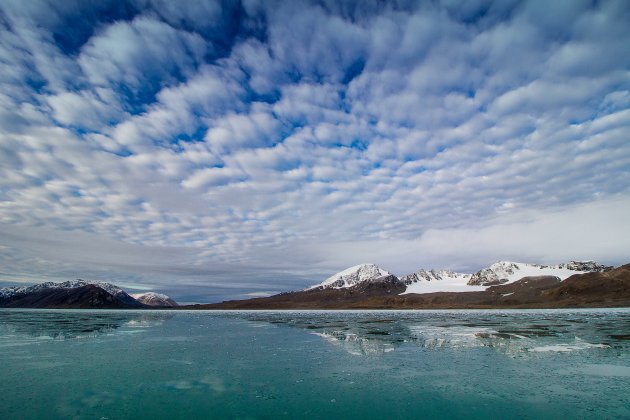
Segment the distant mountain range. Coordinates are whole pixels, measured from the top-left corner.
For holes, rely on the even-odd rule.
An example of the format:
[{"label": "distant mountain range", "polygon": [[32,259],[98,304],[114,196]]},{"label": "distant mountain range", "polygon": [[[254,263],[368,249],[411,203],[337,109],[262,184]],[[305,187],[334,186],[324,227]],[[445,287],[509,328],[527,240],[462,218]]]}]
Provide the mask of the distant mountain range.
[{"label": "distant mountain range", "polygon": [[[513,282],[527,276],[554,276],[563,280],[575,274],[582,274],[588,272],[603,272],[614,268],[599,264],[593,261],[578,262],[574,261],[556,265],[548,265],[500,261],[475,273],[459,273],[447,270],[428,270],[422,269],[414,273],[398,278],[406,287],[405,293],[455,292],[460,291],[479,291],[491,286]],[[388,271],[382,269],[373,264],[361,264],[342,271],[305,290],[312,290],[332,288],[338,289],[351,287],[366,281],[373,281],[381,277],[391,275]],[[468,286],[483,286],[482,289]]]},{"label": "distant mountain range", "polygon": [[66,308],[89,309],[138,309],[154,307],[167,307],[178,306],[175,302],[167,296],[151,292],[132,296],[117,286],[109,283],[87,281],[79,279],[72,281],[68,281],[60,283],[49,282],[28,286],[17,286],[0,288],[0,307],[25,308]]},{"label": "distant mountain range", "polygon": [[588,261],[576,261],[554,265],[547,265],[501,261],[473,273],[459,273],[446,270],[420,270],[400,278],[373,264],[363,264],[351,267],[333,275],[321,282],[303,290],[283,293],[269,297],[209,304],[180,306],[168,296],[153,292],[130,295],[114,284],[79,280],[56,283],[49,282],[26,287],[8,287],[0,289],[0,307],[31,308],[88,308],[137,309],[163,307],[189,309],[301,309],[401,308],[418,309],[441,308],[522,308],[630,306],[630,264],[615,268]]},{"label": "distant mountain range", "polygon": [[630,306],[630,264],[615,268],[598,264],[592,261],[576,261],[554,265],[533,264],[502,261],[474,273],[458,273],[446,270],[421,270],[399,278],[373,264],[363,264],[348,268],[306,289],[263,298],[224,302],[217,304],[188,306],[188,308],[207,309],[334,309],[371,308],[375,309],[400,308],[416,309],[443,308],[485,308],[506,307],[523,308],[623,306]]}]

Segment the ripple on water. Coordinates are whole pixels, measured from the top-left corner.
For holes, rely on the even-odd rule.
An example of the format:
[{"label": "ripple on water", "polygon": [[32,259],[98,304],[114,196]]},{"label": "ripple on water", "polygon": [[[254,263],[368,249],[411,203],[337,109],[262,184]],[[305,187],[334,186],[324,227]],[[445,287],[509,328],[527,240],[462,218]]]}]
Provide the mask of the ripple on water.
[{"label": "ripple on water", "polygon": [[587,375],[597,376],[614,377],[630,377],[630,366],[617,365],[611,364],[587,364],[574,369],[579,373]]},{"label": "ripple on water", "polygon": [[574,343],[559,343],[550,345],[540,346],[533,347],[528,350],[531,352],[553,352],[566,353],[576,351],[598,348],[606,349],[611,347],[605,344],[595,344],[586,342],[577,338],[576,338]]}]

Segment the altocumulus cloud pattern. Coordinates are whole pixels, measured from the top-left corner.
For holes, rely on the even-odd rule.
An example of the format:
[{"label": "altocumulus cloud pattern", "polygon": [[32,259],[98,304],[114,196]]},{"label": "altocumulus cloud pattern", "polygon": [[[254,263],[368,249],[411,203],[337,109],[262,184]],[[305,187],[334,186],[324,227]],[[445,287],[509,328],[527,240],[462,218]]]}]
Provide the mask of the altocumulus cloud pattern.
[{"label": "altocumulus cloud pattern", "polygon": [[608,263],[627,262],[630,197],[630,6],[624,1],[320,1],[83,1],[5,0],[0,5],[0,278],[4,283],[81,277],[112,281],[134,288],[160,288],[185,301],[256,295],[305,286],[347,266],[370,260],[400,275],[422,267],[473,269],[502,258],[556,262],[569,258],[599,258]]}]

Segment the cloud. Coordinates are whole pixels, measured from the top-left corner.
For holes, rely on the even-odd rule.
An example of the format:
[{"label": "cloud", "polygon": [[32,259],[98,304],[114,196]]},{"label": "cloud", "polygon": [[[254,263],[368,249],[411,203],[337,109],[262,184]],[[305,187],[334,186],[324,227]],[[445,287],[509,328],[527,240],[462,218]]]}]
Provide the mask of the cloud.
[{"label": "cloud", "polygon": [[352,77],[362,66],[363,58],[366,52],[368,38],[365,29],[360,26],[333,14],[327,13],[325,9],[319,5],[306,2],[280,2],[279,7],[270,3],[266,3],[265,15],[269,22],[267,29],[268,35],[268,44],[274,53],[274,57],[281,62],[283,67],[292,77],[312,81],[339,82]]},{"label": "cloud", "polygon": [[212,149],[222,154],[234,149],[238,150],[244,146],[253,147],[258,147],[274,143],[274,139],[280,130],[280,122],[267,112],[254,112],[246,115],[236,114],[225,115],[217,121],[215,126],[209,129],[205,135],[205,139]]},{"label": "cloud", "polygon": [[209,47],[200,35],[176,29],[166,23],[145,17],[139,17],[130,22],[115,22],[93,37],[83,46],[78,62],[90,83],[96,86],[122,85],[133,93],[142,93],[147,90],[158,90],[166,84],[171,84],[193,75],[196,68],[201,62]]},{"label": "cloud", "polygon": [[94,92],[86,91],[77,93],[68,91],[47,97],[48,103],[52,109],[53,116],[60,124],[78,127],[89,130],[103,129],[107,125],[119,120],[124,117],[124,112],[121,108],[117,96],[112,90],[100,88],[96,88]]},{"label": "cloud", "polygon": [[220,2],[216,1],[193,2],[189,2],[178,4],[165,0],[140,0],[135,3],[140,9],[157,14],[163,20],[175,27],[190,28],[208,35],[206,32],[216,29],[222,23],[221,18],[222,8]]},{"label": "cloud", "polygon": [[354,242],[329,242],[325,247],[308,244],[294,244],[293,253],[317,253],[321,261],[336,261],[339,266],[347,266],[354,262],[374,262],[398,275],[402,275],[417,271],[418,267],[440,269],[445,268],[467,272],[472,272],[499,260],[552,264],[573,259],[595,259],[611,264],[619,265],[627,262],[629,257],[627,250],[629,243],[627,236],[617,234],[618,227],[624,224],[626,209],[630,201],[626,195],[550,212],[544,212],[519,209],[508,212],[486,224],[478,226],[464,226],[459,228],[429,229],[421,236],[415,239],[404,240],[390,239]]},{"label": "cloud", "polygon": [[197,188],[226,185],[231,182],[245,179],[245,175],[243,172],[234,170],[235,169],[218,167],[216,168],[206,168],[195,173],[189,178],[183,181],[182,185],[186,188]]},{"label": "cloud", "polygon": [[630,87],[626,49],[628,7],[618,2],[575,2],[552,5],[535,2],[288,2],[196,2],[175,7],[169,2],[145,0],[121,3],[4,2],[0,8],[0,87],[0,227],[4,233],[0,272],[5,281],[88,276],[168,291],[194,301],[194,295],[218,299],[306,286],[345,266],[371,260],[400,275],[424,267],[474,269],[500,258],[553,262],[573,258],[597,258],[609,263],[624,263],[628,224],[620,215],[630,192],[630,151],[626,142],[630,124]]}]

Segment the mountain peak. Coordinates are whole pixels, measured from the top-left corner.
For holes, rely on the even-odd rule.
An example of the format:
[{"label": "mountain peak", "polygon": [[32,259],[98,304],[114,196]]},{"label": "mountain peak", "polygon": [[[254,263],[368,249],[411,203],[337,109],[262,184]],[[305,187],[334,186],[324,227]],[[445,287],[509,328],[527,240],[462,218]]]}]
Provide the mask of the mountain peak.
[{"label": "mountain peak", "polygon": [[149,306],[164,307],[172,307],[179,306],[173,299],[166,295],[154,292],[147,292],[143,293],[135,294],[130,295],[135,299],[141,303]]},{"label": "mountain peak", "polygon": [[346,288],[351,287],[357,284],[376,279],[380,277],[391,275],[392,274],[380,268],[374,264],[369,263],[365,263],[348,268],[333,275],[320,283],[310,287],[306,290],[321,288],[325,289],[328,288]]}]

